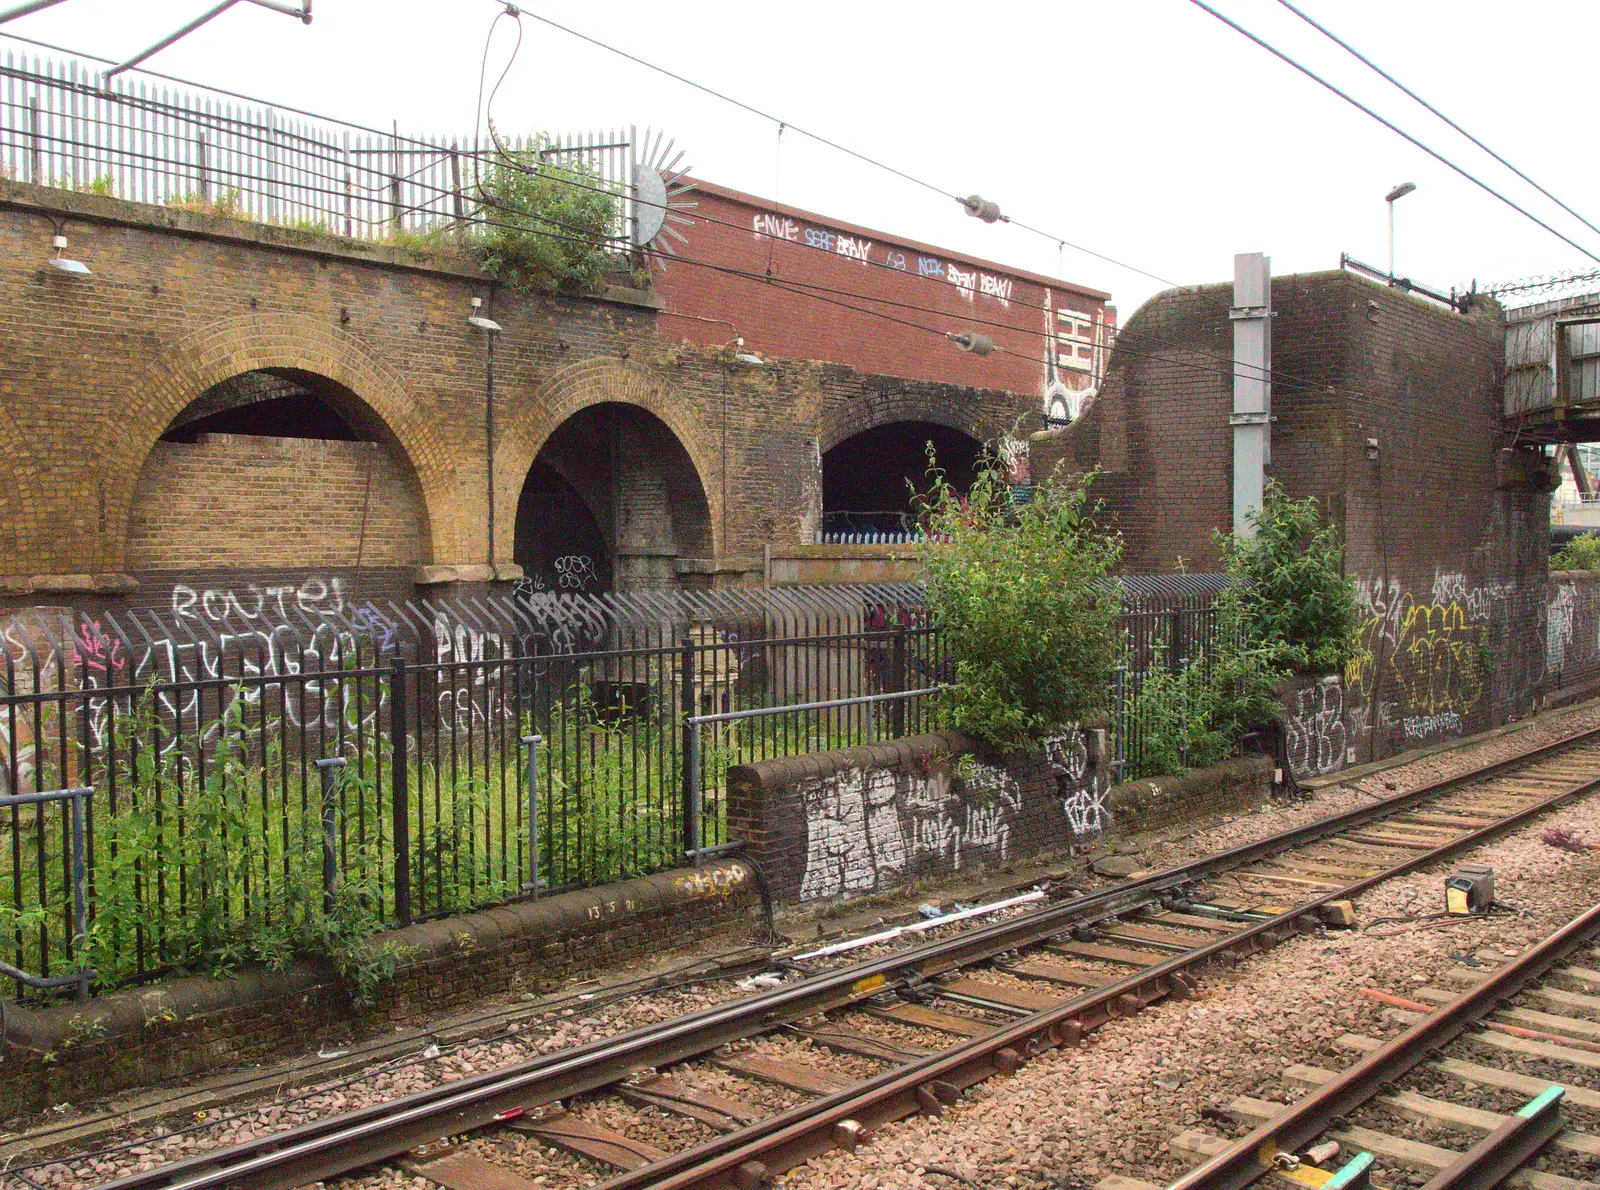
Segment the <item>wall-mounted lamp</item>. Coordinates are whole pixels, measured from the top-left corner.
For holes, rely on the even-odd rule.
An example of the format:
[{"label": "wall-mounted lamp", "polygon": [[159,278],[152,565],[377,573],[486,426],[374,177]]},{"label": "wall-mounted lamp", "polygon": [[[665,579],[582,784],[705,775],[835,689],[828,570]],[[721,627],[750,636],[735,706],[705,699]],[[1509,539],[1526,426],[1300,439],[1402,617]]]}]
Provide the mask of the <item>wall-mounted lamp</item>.
[{"label": "wall-mounted lamp", "polygon": [[999,349],[996,343],[988,337],[971,331],[947,332],[947,337],[963,351],[981,356],[989,355]]},{"label": "wall-mounted lamp", "polygon": [[470,315],[467,320],[470,325],[491,334],[502,332],[503,328],[498,322],[476,313],[482,306],[482,299],[474,296],[470,301],[474,313]]},{"label": "wall-mounted lamp", "polygon": [[77,260],[65,258],[62,254],[68,245],[67,237],[63,235],[57,235],[52,238],[56,254],[48,259],[48,263],[52,266],[67,274],[78,276],[87,276],[92,275],[91,269],[85,264]]},{"label": "wall-mounted lamp", "polygon": [[[765,366],[765,362],[757,353],[740,350],[735,353],[734,360],[753,366]],[[734,345],[738,348],[744,348],[744,342],[743,337],[736,337]]]},{"label": "wall-mounted lamp", "polygon": [[1368,437],[1365,441],[1365,455],[1367,459],[1376,461],[1379,457],[1380,453],[1380,447],[1379,440],[1374,437]]}]

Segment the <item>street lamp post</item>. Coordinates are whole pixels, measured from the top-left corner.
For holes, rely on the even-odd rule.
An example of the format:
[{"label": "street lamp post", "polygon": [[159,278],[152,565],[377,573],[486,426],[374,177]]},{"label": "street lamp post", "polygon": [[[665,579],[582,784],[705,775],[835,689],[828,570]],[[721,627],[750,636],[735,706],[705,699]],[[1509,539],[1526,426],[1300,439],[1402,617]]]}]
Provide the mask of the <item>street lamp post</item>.
[{"label": "street lamp post", "polygon": [[1395,275],[1394,232],[1394,205],[1397,200],[1413,192],[1416,188],[1415,183],[1407,182],[1394,187],[1386,194],[1385,199],[1388,209],[1388,234],[1389,262],[1388,271],[1392,281]]}]

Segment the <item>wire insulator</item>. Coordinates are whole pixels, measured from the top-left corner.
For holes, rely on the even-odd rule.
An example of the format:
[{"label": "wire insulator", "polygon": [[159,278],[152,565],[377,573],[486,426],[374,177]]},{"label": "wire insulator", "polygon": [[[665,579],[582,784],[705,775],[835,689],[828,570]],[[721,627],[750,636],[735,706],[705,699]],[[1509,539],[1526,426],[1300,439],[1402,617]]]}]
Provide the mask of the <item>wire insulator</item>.
[{"label": "wire insulator", "polygon": [[998,204],[975,194],[960,200],[968,215],[975,217],[987,223],[994,223],[998,221],[1009,221],[1002,213]]},{"label": "wire insulator", "polygon": [[951,332],[947,335],[962,351],[985,357],[999,349],[994,341],[988,337],[971,331]]}]

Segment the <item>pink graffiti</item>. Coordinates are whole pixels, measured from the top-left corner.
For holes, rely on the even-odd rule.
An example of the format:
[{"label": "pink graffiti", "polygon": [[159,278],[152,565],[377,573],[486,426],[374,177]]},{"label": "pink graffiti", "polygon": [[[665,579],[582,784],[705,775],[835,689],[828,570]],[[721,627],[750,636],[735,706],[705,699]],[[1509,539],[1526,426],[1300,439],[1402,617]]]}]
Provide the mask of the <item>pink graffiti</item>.
[{"label": "pink graffiti", "polygon": [[79,624],[74,644],[73,662],[84,666],[90,670],[109,675],[126,669],[126,660],[122,651],[122,642],[105,631],[98,620],[87,620]]}]

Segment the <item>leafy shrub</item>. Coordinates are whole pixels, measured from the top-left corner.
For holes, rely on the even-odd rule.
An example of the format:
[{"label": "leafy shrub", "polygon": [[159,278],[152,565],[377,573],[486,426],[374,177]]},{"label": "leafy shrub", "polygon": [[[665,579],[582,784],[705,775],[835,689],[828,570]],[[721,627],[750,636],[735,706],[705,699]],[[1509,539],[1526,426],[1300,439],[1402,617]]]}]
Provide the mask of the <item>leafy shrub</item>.
[{"label": "leafy shrub", "polygon": [[1175,666],[1167,664],[1163,649],[1157,649],[1157,661],[1136,678],[1131,714],[1140,731],[1140,769],[1152,775],[1181,773],[1192,767],[1204,767],[1229,758],[1242,734],[1281,713],[1276,684],[1283,672],[1275,667],[1273,648],[1248,648],[1226,638],[1217,646]]},{"label": "leafy shrub", "polygon": [[1574,571],[1600,570],[1600,534],[1585,533],[1570,540],[1550,560],[1551,570]]},{"label": "leafy shrub", "polygon": [[558,165],[545,161],[540,151],[550,143],[542,134],[531,148],[511,153],[495,163],[479,186],[484,217],[490,222],[473,239],[485,269],[520,292],[540,289],[576,292],[595,287],[613,261],[603,246],[614,232],[618,213],[618,197],[604,190],[599,173],[581,162]]},{"label": "leafy shrub", "polygon": [[1087,495],[1092,476],[1039,484],[1028,503],[1013,505],[1003,462],[990,452],[981,457],[971,489],[965,497],[947,483],[929,446],[930,490],[920,501],[929,531],[921,551],[930,605],[945,634],[957,684],[947,700],[952,724],[998,750],[1025,750],[1070,723],[1084,721],[1103,709],[1117,646],[1113,627],[1118,613],[1117,598],[1094,586],[1120,563],[1122,540],[1097,526]]},{"label": "leafy shrub", "polygon": [[1343,573],[1343,544],[1335,527],[1324,524],[1316,498],[1291,499],[1275,481],[1268,481],[1261,508],[1250,516],[1257,532],[1245,539],[1217,533],[1225,572],[1233,581],[1219,600],[1224,634],[1234,633],[1246,648],[1267,650],[1274,665],[1296,673],[1341,671],[1353,652],[1359,613],[1353,586]]}]

